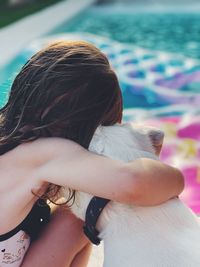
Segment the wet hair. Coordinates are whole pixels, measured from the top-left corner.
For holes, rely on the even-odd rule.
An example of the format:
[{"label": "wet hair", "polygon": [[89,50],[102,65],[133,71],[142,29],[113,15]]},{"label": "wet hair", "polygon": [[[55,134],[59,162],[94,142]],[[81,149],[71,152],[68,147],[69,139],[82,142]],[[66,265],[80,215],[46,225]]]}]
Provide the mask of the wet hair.
[{"label": "wet hair", "polygon": [[[101,51],[91,44],[81,41],[64,41],[54,43],[45,48],[37,53],[24,65],[14,81],[11,88],[8,101],[4,107],[0,109],[0,155],[1,155],[22,143],[34,140],[41,137],[58,137],[70,139],[78,143],[82,146],[87,149],[95,131],[99,125],[112,125],[122,120],[122,98],[119,83],[116,75],[111,67],[107,58]],[[54,197],[59,193],[60,186],[50,184],[47,191],[43,197],[49,199],[53,202]],[[69,199],[74,198],[76,192],[72,189],[69,193]]]}]

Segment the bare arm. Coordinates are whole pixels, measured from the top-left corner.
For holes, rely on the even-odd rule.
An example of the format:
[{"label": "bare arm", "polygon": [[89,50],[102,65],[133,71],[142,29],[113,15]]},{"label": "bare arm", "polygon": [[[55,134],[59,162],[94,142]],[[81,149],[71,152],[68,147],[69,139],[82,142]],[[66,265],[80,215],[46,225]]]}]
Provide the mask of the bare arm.
[{"label": "bare arm", "polygon": [[54,153],[49,157],[47,161],[39,166],[34,175],[41,180],[78,190],[102,197],[125,203],[133,203],[139,205],[153,205],[161,203],[181,193],[184,187],[183,176],[179,170],[157,161],[145,158],[136,160],[129,163],[125,163],[94,154],[84,149],[80,146],[70,141],[68,142],[61,139],[55,139]]},{"label": "bare arm", "polygon": [[137,160],[131,164],[131,168],[133,168],[135,172],[137,172],[138,181],[137,186],[137,199],[135,199],[134,203],[143,206],[150,206],[160,204],[165,201],[177,196],[183,191],[184,187],[184,178],[182,174],[179,169],[173,167],[158,161],[147,158],[142,158]]}]

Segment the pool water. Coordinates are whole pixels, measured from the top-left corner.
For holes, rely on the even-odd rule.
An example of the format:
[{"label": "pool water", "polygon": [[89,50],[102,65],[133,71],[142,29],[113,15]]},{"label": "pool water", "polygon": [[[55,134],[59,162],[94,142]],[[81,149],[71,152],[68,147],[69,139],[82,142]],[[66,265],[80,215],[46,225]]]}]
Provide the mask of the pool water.
[{"label": "pool water", "polygon": [[114,6],[91,7],[77,17],[53,30],[47,35],[33,42],[27,47],[11,62],[0,71],[0,106],[5,103],[12,81],[23,64],[37,51],[50,41],[61,39],[81,39],[91,42],[102,50],[108,57],[119,78],[124,104],[124,112],[123,117],[126,122],[132,120],[155,126],[164,130],[166,136],[161,155],[162,160],[178,167],[182,170],[185,176],[186,188],[181,197],[196,213],[200,214],[200,97],[200,15],[196,13],[152,13],[144,12],[139,14],[129,7],[120,8],[117,12]]},{"label": "pool water", "polygon": [[53,30],[54,33],[63,32],[87,32],[107,37],[123,43],[127,43],[150,49],[172,52],[195,58],[200,58],[200,45],[199,41],[200,37],[200,13],[187,13],[186,11],[182,13],[146,13],[148,12],[140,13],[134,13],[134,6],[123,7],[103,6],[101,7],[91,8],[79,16],[74,18],[68,23],[64,24]]}]

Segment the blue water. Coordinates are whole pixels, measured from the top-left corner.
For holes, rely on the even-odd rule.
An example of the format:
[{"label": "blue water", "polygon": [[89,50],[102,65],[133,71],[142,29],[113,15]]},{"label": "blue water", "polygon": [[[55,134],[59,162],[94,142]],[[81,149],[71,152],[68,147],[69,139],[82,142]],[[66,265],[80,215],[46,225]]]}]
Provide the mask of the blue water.
[{"label": "blue water", "polygon": [[68,32],[87,32],[111,38],[123,43],[128,43],[155,50],[159,50],[173,52],[196,58],[200,58],[200,14],[192,13],[152,13],[154,12],[148,13],[147,12],[141,13],[134,13],[134,7],[116,8],[111,6],[106,8],[105,7],[91,8],[77,17],[53,30],[53,33]]}]

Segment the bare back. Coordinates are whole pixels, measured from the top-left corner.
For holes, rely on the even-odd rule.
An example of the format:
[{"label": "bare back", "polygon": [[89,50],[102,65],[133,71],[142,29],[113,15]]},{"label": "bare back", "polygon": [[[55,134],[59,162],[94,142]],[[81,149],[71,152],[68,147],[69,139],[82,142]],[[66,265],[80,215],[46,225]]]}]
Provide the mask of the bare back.
[{"label": "bare back", "polygon": [[[41,196],[45,191],[48,185],[47,179],[42,180],[37,175],[37,169],[49,162],[53,159],[57,158],[64,153],[64,162],[62,166],[66,165],[67,161],[71,160],[73,153],[76,159],[79,152],[83,150],[81,146],[69,140],[58,138],[39,138],[37,140],[20,145],[6,153],[0,156],[0,185],[1,183],[0,192],[0,219],[1,223],[0,228],[0,235],[9,231],[16,227],[26,216],[30,211],[37,199],[33,192]],[[57,163],[55,167],[57,170]],[[55,179],[54,183],[58,179]]]},{"label": "bare back", "polygon": [[1,223],[0,228],[0,235],[5,233],[11,230],[23,220],[29,212],[37,198],[32,194],[32,190],[35,192],[45,186],[31,178],[32,173],[35,167],[37,166],[39,158],[34,156],[34,152],[28,144],[25,145],[22,145],[8,152],[0,157],[0,179],[1,183],[0,194],[0,211],[1,209],[0,218]]}]

